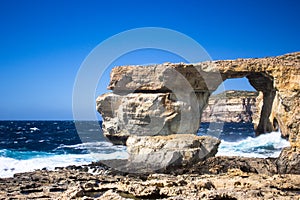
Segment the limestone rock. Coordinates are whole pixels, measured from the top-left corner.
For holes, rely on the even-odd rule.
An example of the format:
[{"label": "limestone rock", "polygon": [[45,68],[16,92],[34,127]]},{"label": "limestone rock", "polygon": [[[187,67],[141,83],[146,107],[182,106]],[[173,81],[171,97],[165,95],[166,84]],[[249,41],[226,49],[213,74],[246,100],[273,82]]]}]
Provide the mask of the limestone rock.
[{"label": "limestone rock", "polygon": [[140,165],[142,169],[144,166],[152,170],[163,169],[174,166],[190,166],[209,157],[214,156],[217,152],[218,147],[220,143],[220,140],[216,138],[208,136],[197,136],[189,134],[173,134],[175,135],[163,136],[142,136],[144,137],[136,136],[130,136],[127,141],[127,150],[129,154],[129,162],[134,166]]},{"label": "limestone rock", "polygon": [[278,173],[277,169],[276,160],[275,158],[267,158],[269,159],[261,158],[250,158],[235,156],[216,156],[207,159],[198,163],[191,168],[185,170],[185,172],[199,174],[213,174],[226,173],[231,169],[233,168],[242,170],[243,172],[252,173],[271,175]]},{"label": "limestone rock", "polygon": [[98,198],[94,198],[92,199],[99,200],[109,200],[107,199],[112,200],[129,200],[132,198],[124,198],[116,192],[113,192],[113,190],[108,190],[99,197]]},{"label": "limestone rock", "polygon": [[276,161],[276,163],[278,167],[278,172],[281,173],[296,174],[300,174],[300,149],[295,147],[287,147],[283,149],[279,157]]},{"label": "limestone rock", "polygon": [[[178,63],[167,63],[158,65],[142,66],[125,66],[117,67],[112,70],[110,83],[108,87],[113,93],[100,96],[97,100],[97,109],[102,115],[104,119],[103,126],[105,135],[116,144],[124,144],[129,135],[165,135],[181,133],[195,134],[201,121],[201,115],[207,104],[210,95],[225,79],[246,77],[254,88],[260,93],[259,98],[262,99],[262,104],[257,104],[257,108],[261,108],[259,118],[254,120],[257,134],[269,132],[279,129],[284,137],[288,137],[292,149],[299,153],[300,145],[300,74],[300,52],[275,57],[228,60],[190,64]],[[287,151],[280,155],[278,162],[281,168],[291,158],[294,166],[299,164],[299,159],[294,159],[295,155],[294,151]]]},{"label": "limestone rock", "polygon": [[149,92],[157,93],[158,92],[171,92],[175,94],[177,90],[185,90],[197,92],[212,92],[225,80],[231,78],[239,78],[244,77],[248,78],[251,85],[258,91],[263,92],[263,104],[261,112],[261,116],[257,128],[258,133],[270,132],[279,127],[284,136],[289,137],[292,146],[296,146],[300,147],[299,121],[300,117],[300,103],[299,99],[300,95],[300,52],[288,54],[282,56],[262,58],[229,60],[218,61],[190,64],[178,63],[180,64],[167,63],[159,65],[143,66],[129,66],[117,67],[112,70],[110,85],[107,87],[115,92],[125,91],[138,93]]},{"label": "limestone rock", "polygon": [[203,62],[195,65],[191,64],[178,63],[180,64],[167,63],[155,65],[145,66],[124,66],[113,68],[111,73],[110,82],[108,89],[118,92],[119,91],[136,92],[147,91],[151,91],[168,92],[180,89],[185,90],[185,91],[191,89],[197,92],[201,92],[211,90],[215,90],[219,85],[223,81],[217,68],[209,62]]},{"label": "limestone rock", "polygon": [[[61,200],[78,199],[118,199],[122,200],[129,199],[201,199],[256,199],[260,200],[269,199],[300,199],[300,175],[290,174],[265,174],[264,172],[268,171],[268,166],[267,162],[261,163],[264,159],[255,159],[232,157],[213,157],[185,169],[182,173],[177,173],[176,169],[167,174],[158,173],[144,174],[126,174],[124,175],[120,172],[114,172],[108,169],[99,162],[84,166],[73,166],[57,168],[55,171],[41,170],[30,172],[17,174],[11,178],[0,179],[0,199],[57,199]],[[220,165],[220,169],[219,173],[201,175],[197,170],[205,169],[210,169],[216,165]],[[103,169],[106,173],[91,173],[93,170]]]},{"label": "limestone rock", "polygon": [[217,61],[192,64],[187,64],[181,63],[177,64],[167,63],[161,65],[143,66],[126,66],[114,68],[111,74],[111,81],[108,88],[116,91],[120,91],[143,92],[141,91],[155,92],[159,91],[164,92],[173,92],[177,88],[191,88],[196,92],[202,92],[213,91],[225,80],[231,78],[236,78],[247,77],[251,85],[257,90],[264,93],[261,118],[256,130],[260,133],[274,131],[274,124],[279,126],[284,136],[290,135],[290,141],[293,145],[300,146],[299,125],[298,121],[300,117],[299,104],[300,86],[299,82],[300,78],[300,52],[275,57],[248,59],[244,59]]},{"label": "limestone rock", "polygon": [[129,135],[151,136],[160,135],[181,134],[185,133],[190,134],[195,134],[199,127],[200,119],[193,116],[199,116],[199,112],[206,103],[199,101],[208,98],[208,94],[203,93],[199,93],[192,95],[188,98],[178,97],[171,93],[136,93],[122,94],[108,93],[97,97],[97,110],[101,113],[104,120],[102,125],[104,134],[106,137],[116,144],[125,144],[126,140]]}]

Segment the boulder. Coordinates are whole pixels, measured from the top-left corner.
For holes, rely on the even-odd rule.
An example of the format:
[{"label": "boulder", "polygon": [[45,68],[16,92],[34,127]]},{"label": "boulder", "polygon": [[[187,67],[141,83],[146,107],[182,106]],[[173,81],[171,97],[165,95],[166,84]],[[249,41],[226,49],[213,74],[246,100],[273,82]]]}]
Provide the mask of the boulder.
[{"label": "boulder", "polygon": [[131,166],[134,166],[134,169],[153,170],[166,169],[171,167],[186,166],[190,166],[209,157],[214,156],[217,152],[218,147],[220,143],[220,140],[216,138],[208,136],[197,136],[190,134],[174,134],[167,136],[130,136],[127,141],[127,150],[129,154],[129,158],[128,160]]}]

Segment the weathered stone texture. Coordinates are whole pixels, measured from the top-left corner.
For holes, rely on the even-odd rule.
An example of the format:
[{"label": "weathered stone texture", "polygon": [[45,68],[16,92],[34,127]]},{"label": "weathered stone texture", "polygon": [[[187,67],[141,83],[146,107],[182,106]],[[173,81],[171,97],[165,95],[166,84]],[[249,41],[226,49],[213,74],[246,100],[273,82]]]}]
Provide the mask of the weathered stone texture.
[{"label": "weathered stone texture", "polygon": [[[272,131],[279,127],[283,135],[289,138],[292,146],[300,147],[299,121],[300,117],[300,103],[299,99],[300,95],[300,52],[280,56],[264,58],[250,59],[242,59],[207,62],[192,64],[187,64],[181,63],[177,64],[167,63],[159,65],[146,66],[129,66],[117,67],[112,70],[110,84],[108,88],[112,90],[116,93],[122,92],[151,93],[165,92],[176,94],[186,92],[186,94],[202,92],[200,93],[208,95],[213,91],[226,79],[233,78],[247,77],[251,85],[257,90],[263,93],[263,103],[260,120],[256,130],[258,134]],[[205,98],[201,100],[205,105],[208,99]],[[200,110],[200,114],[204,110]]]},{"label": "weathered stone texture", "polygon": [[214,156],[217,152],[218,147],[221,141],[217,138],[206,136],[197,136],[189,134],[173,134],[175,135],[163,136],[145,136],[141,137],[137,136],[130,136],[127,141],[127,150],[129,154],[129,162],[134,165],[142,165],[149,168],[154,169],[165,169],[169,167],[182,166],[190,166],[199,162],[209,157]]},{"label": "weathered stone texture", "polygon": [[[167,135],[183,133],[188,134],[195,134],[200,124],[202,114],[208,103],[208,98],[225,79],[247,77],[250,83],[259,93],[258,99],[263,99],[257,102],[256,107],[261,109],[254,116],[255,129],[257,134],[274,131],[279,128],[284,137],[288,137],[293,151],[284,151],[277,162],[282,165],[292,159],[292,167],[299,165],[300,161],[294,152],[299,152],[300,144],[300,83],[300,52],[275,57],[229,60],[206,62],[191,64],[178,63],[178,64],[169,63],[147,66],[125,66],[117,67],[112,70],[110,83],[108,87],[113,93],[101,95],[97,100],[97,109],[102,115],[104,119],[103,123],[104,133],[115,144],[124,144],[128,136],[132,135],[145,136],[154,136],[159,135],[167,137]],[[282,168],[281,171],[287,173],[292,170]]]},{"label": "weathered stone texture", "polygon": [[208,98],[208,94],[202,93],[192,94],[192,97],[178,99],[173,93],[132,93],[124,95],[109,93],[99,96],[97,99],[97,109],[102,115],[104,120],[103,125],[103,129],[104,135],[110,139],[116,144],[125,144],[126,138],[130,135],[148,136],[178,134],[194,134],[198,131],[200,120],[198,116],[207,102],[202,100]]}]

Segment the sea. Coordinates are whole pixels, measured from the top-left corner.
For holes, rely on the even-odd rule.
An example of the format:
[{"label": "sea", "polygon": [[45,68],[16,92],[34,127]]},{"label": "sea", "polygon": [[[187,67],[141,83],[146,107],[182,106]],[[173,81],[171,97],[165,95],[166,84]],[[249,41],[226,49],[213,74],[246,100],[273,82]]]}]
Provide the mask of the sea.
[{"label": "sea", "polygon": [[[70,121],[0,121],[0,178],[11,177],[16,173],[32,171],[39,169],[47,169],[52,170],[56,167],[63,167],[71,165],[79,165],[88,164],[94,161],[110,159],[124,159],[128,158],[125,146],[112,144],[103,136],[101,127],[102,121],[82,121],[78,122]],[[201,123],[198,135],[210,135],[215,136],[221,139],[221,143],[218,150],[218,155],[234,156],[255,157],[263,158],[272,157],[278,157],[282,148],[289,146],[289,142],[281,137],[280,131],[264,134],[256,137],[251,123]]]}]

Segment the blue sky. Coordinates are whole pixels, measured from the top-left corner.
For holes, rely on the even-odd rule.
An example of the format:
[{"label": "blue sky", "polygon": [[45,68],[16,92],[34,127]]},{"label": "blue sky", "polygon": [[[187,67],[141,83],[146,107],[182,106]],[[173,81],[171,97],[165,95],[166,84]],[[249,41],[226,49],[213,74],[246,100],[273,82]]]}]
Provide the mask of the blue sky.
[{"label": "blue sky", "polygon": [[[0,0],[0,22],[1,26],[0,49],[0,119],[10,120],[15,119],[72,119],[72,93],[77,71],[85,58],[94,47],[104,40],[120,32],[139,27],[162,27],[172,29],[184,33],[202,45],[213,59],[232,59],[242,57],[256,57],[273,56],[295,51],[299,51],[300,43],[299,37],[300,33],[299,21],[300,17],[300,3],[296,0],[269,1],[257,0],[252,1],[214,0],[210,1],[192,0],[178,1],[174,0],[128,1],[123,0],[99,1],[27,0]],[[181,61],[178,57],[167,53],[151,50],[147,52],[136,52],[122,57],[114,63],[121,64],[127,64],[148,63],[170,61]],[[251,89],[245,81],[226,82],[226,89]]]}]

